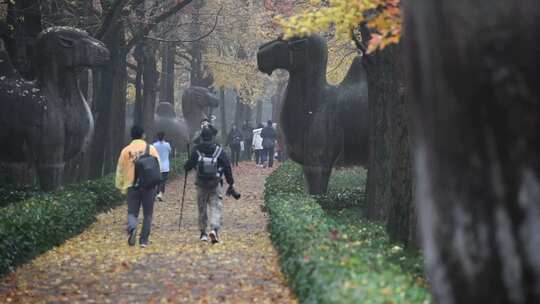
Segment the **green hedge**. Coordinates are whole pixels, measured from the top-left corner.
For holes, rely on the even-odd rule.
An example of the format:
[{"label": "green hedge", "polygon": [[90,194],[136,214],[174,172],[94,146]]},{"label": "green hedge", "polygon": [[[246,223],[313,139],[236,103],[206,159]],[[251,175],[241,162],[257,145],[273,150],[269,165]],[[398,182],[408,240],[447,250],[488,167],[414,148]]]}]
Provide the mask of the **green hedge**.
[{"label": "green hedge", "polygon": [[29,186],[23,187],[17,187],[9,185],[2,185],[0,188],[0,207],[4,207],[10,204],[22,201],[33,197],[42,194],[40,190],[34,187]]},{"label": "green hedge", "polygon": [[[42,193],[0,209],[0,276],[5,274],[15,267],[60,244],[67,239],[80,233],[95,221],[97,214],[119,205],[124,202],[124,197],[114,188],[114,175],[109,175],[98,180],[88,181],[78,184],[66,186],[62,191],[51,193]],[[182,165],[185,159],[176,159],[171,162],[172,169],[171,176],[173,177],[182,171]]]},{"label": "green hedge", "polygon": [[362,184],[366,176],[364,169],[337,171],[332,178],[329,194],[321,197],[314,197],[304,194],[304,184],[299,166],[287,162],[267,179],[265,194],[266,206],[270,213],[272,241],[279,252],[284,273],[301,302],[308,303],[430,303],[431,298],[422,275],[422,259],[416,254],[405,253],[402,248],[390,243],[383,226],[361,220],[360,214],[364,196]]}]

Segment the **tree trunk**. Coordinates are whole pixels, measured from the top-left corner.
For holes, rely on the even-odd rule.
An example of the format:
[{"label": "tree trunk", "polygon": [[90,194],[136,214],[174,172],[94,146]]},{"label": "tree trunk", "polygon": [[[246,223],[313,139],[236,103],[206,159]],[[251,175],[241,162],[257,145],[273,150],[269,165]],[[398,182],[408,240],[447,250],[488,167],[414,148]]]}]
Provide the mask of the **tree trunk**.
[{"label": "tree trunk", "polygon": [[133,125],[142,126],[143,118],[144,103],[143,88],[143,81],[144,63],[143,44],[139,42],[135,47],[133,55],[135,60],[137,63],[136,73],[135,88],[135,102],[133,120]]},{"label": "tree trunk", "polygon": [[111,152],[110,167],[106,169],[106,173],[113,172],[116,168],[116,162],[119,157],[121,151],[126,143],[125,144],[126,114],[126,110],[127,70],[126,57],[124,54],[122,60],[119,61],[116,67],[115,78],[112,95],[111,106],[111,122],[110,127]]},{"label": "tree trunk", "polygon": [[[156,51],[149,41],[144,41],[137,45],[134,56],[137,62],[136,91],[136,99],[134,119],[134,124],[141,126],[148,132],[151,132],[153,127],[156,99],[157,85],[158,81],[157,77],[156,58],[155,59]],[[153,136],[153,134],[147,134],[147,136]]]},{"label": "tree trunk", "polygon": [[241,99],[239,95],[236,95],[235,114],[234,120],[234,124],[235,124],[238,126],[240,122],[243,115],[243,110],[244,110],[243,106],[241,102]]},{"label": "tree trunk", "polygon": [[222,131],[221,134],[223,143],[225,143],[227,135],[227,128],[226,113],[225,94],[225,88],[221,86],[220,91],[220,103],[221,123],[221,127]]},{"label": "tree trunk", "polygon": [[[192,43],[188,51],[191,57],[190,82],[192,86],[199,86],[208,88],[212,83],[204,73],[204,68],[203,63],[202,54],[205,48],[204,41],[200,40]],[[194,8],[194,12],[192,15],[192,23],[190,31],[191,35],[191,38],[198,38],[201,34],[201,29],[200,10],[204,5],[204,1],[201,0],[193,4]]]},{"label": "tree trunk", "polygon": [[175,71],[175,67],[176,45],[172,43],[165,43],[162,47],[162,72],[160,80],[160,102],[166,102],[174,104],[174,89]]},{"label": "tree trunk", "polygon": [[7,49],[11,57],[12,62],[14,66],[25,79],[34,79],[36,74],[32,62],[34,54],[34,47],[35,39],[42,29],[40,8],[38,2],[31,0],[20,0],[16,1],[8,1],[7,23],[12,29],[9,39],[5,41]]},{"label": "tree trunk", "polygon": [[[125,86],[125,63],[126,59],[123,47],[124,39],[124,31],[123,26],[119,26],[114,29],[112,33],[107,37],[103,41],[109,50],[111,55],[110,64],[106,65],[95,73],[97,77],[95,78],[96,86],[94,102],[94,112],[95,128],[91,151],[91,162],[90,179],[100,178],[104,174],[111,172],[113,168],[113,150],[111,146],[112,131],[111,128],[120,122],[111,123],[113,107],[113,103],[125,103],[125,101],[114,101],[112,97],[116,97],[122,86]],[[123,143],[123,134],[121,140]],[[125,97],[125,89],[123,94]]]},{"label": "tree trunk", "polygon": [[263,107],[262,100],[258,100],[257,102],[256,111],[256,125],[258,125],[263,122],[262,121]]},{"label": "tree trunk", "polygon": [[405,2],[406,49],[410,71],[409,76],[415,125],[415,167],[418,180],[417,200],[427,269],[432,289],[439,304],[492,303],[540,303],[540,136],[540,88],[538,80],[540,45],[537,34],[540,27],[540,7],[537,0],[501,0],[493,2],[462,0],[447,1],[411,0]]},{"label": "tree trunk", "polygon": [[408,127],[410,121],[408,107],[402,84],[402,71],[400,57],[400,46],[393,45],[370,56],[364,61],[368,78],[368,82],[370,121],[370,132],[369,163],[367,189],[367,205],[364,213],[368,219],[385,221],[387,230],[391,240],[399,242],[406,246],[415,245],[416,225],[410,221],[415,219],[412,203],[412,192],[413,180],[411,172],[411,161]]},{"label": "tree trunk", "polygon": [[367,192],[367,204],[365,210],[365,215],[368,219],[377,220],[386,220],[390,198],[391,175],[390,164],[391,129],[390,124],[392,107],[399,103],[400,98],[399,94],[398,55],[398,50],[396,46],[390,46],[382,51],[379,51],[368,57],[364,62],[367,74],[370,119],[369,162],[368,169]]},{"label": "tree trunk", "polygon": [[143,54],[144,58],[143,81],[143,111],[142,115],[143,119],[142,124],[144,129],[147,131],[149,140],[156,134],[150,134],[154,124],[154,119],[158,78],[158,74],[156,64],[156,50],[152,41],[146,40],[144,43]]},{"label": "tree trunk", "polygon": [[412,162],[410,150],[408,130],[409,130],[409,114],[406,96],[402,95],[400,99],[394,99],[390,100],[390,144],[389,148],[390,154],[389,166],[390,174],[390,189],[386,227],[391,240],[399,242],[407,246],[416,246],[414,235],[416,226],[410,221],[416,219],[410,214],[414,213],[412,195],[412,188],[413,180],[411,172]]}]

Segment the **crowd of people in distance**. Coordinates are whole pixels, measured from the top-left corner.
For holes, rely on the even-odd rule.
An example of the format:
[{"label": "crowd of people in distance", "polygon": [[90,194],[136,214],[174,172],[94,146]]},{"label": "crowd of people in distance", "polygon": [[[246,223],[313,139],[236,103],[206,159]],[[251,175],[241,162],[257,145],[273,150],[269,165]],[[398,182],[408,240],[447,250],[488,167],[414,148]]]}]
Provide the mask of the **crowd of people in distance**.
[{"label": "crowd of people in distance", "polygon": [[284,161],[284,154],[283,147],[277,133],[277,124],[270,120],[266,122],[266,126],[261,123],[256,128],[252,128],[247,120],[240,130],[235,123],[232,125],[227,137],[225,145],[229,147],[231,152],[231,162],[233,166],[238,166],[239,161],[244,160],[250,161],[254,160],[257,165],[263,168],[272,168],[275,160]]}]

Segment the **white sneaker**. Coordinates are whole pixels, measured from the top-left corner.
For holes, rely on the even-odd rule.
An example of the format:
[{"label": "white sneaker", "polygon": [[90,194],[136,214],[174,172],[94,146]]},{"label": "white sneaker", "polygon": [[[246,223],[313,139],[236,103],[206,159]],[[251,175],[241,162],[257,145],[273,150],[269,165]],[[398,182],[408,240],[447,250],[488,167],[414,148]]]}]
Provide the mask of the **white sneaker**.
[{"label": "white sneaker", "polygon": [[163,193],[158,193],[157,198],[159,201],[163,201],[162,194]]},{"label": "white sneaker", "polygon": [[211,240],[212,244],[218,243],[219,242],[219,238],[218,234],[216,230],[212,230],[209,235],[209,236]]},{"label": "white sneaker", "polygon": [[206,233],[201,233],[200,240],[201,241],[206,242],[208,241],[208,237]]}]

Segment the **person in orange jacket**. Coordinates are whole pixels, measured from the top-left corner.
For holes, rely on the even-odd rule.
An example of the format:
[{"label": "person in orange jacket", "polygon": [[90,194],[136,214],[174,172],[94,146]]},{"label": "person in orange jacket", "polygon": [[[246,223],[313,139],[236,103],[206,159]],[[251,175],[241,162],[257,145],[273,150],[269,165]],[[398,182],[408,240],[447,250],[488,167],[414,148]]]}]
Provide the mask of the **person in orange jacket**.
[{"label": "person in orange jacket", "polygon": [[159,155],[156,149],[144,140],[144,128],[137,126],[133,126],[131,132],[132,142],[123,149],[118,160],[115,183],[117,188],[123,193],[127,194],[128,212],[128,223],[127,227],[128,237],[128,245],[135,246],[139,212],[142,205],[144,218],[139,241],[141,247],[145,248],[148,244],[151,228],[154,204],[156,193],[156,188],[140,188],[135,186],[135,162],[146,150],[149,146],[149,154],[155,157],[159,160]]}]

